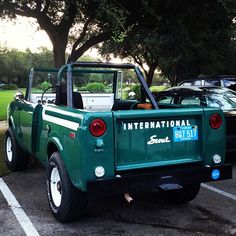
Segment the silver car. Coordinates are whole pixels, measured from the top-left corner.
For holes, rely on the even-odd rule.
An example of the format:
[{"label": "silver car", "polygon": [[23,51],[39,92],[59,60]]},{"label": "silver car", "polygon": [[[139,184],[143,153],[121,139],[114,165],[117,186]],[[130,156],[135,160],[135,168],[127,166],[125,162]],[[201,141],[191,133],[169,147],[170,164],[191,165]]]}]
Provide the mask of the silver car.
[{"label": "silver car", "polygon": [[200,77],[187,80],[185,80],[179,83],[178,86],[218,86],[227,88],[231,89],[236,90],[236,77],[231,75],[225,76],[221,75],[223,76],[211,77],[205,77],[207,78],[202,77],[202,78]]}]

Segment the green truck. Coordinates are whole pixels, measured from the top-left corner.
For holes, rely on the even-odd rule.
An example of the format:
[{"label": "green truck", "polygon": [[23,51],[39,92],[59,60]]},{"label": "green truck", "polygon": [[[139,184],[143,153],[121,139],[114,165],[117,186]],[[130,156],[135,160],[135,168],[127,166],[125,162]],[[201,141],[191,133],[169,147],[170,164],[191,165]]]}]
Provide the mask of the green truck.
[{"label": "green truck", "polygon": [[47,167],[47,193],[49,205],[52,213],[59,222],[67,222],[76,220],[85,213],[88,197],[117,194],[123,194],[128,202],[132,200],[132,193],[145,191],[157,191],[164,199],[177,203],[189,202],[194,199],[198,193],[202,182],[223,180],[232,178],[232,166],[224,164],[225,156],[225,122],[223,113],[220,109],[195,107],[159,106],[152,95],[139,68],[131,64],[121,64],[86,62],[78,62],[64,65],[60,70],[54,69],[32,68],[30,72],[27,90],[25,95],[21,92],[17,92],[8,108],[8,128],[5,135],[5,152],[7,167],[13,171],[26,170],[31,155]]}]

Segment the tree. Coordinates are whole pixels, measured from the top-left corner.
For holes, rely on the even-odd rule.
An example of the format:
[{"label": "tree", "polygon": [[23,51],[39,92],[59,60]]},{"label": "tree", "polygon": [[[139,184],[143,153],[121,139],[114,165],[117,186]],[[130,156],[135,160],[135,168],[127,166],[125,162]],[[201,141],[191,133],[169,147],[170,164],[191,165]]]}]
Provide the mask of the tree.
[{"label": "tree", "polygon": [[129,34],[122,42],[118,42],[111,40],[103,44],[99,51],[105,58],[109,59],[111,54],[116,57],[124,58],[128,58],[128,60],[133,61],[139,65],[142,69],[145,75],[148,86],[151,86],[153,76],[156,69],[159,63],[158,50],[158,45],[156,44],[155,37],[151,37],[146,30],[142,33],[140,30],[139,34],[133,34],[129,33]]},{"label": "tree", "polygon": [[123,17],[125,17],[125,37],[118,41],[113,39],[111,39],[103,44],[99,51],[105,58],[109,59],[111,54],[116,57],[127,58],[131,61],[133,61],[139,65],[142,69],[146,77],[147,84],[150,86],[156,69],[159,63],[158,49],[157,38],[158,36],[155,31],[156,22],[152,22],[154,18],[150,18],[149,15],[152,8],[156,8],[158,7],[154,0],[154,2],[140,0],[136,0],[131,2],[127,1],[119,0],[120,7],[126,10],[123,13]]},{"label": "tree", "polygon": [[[225,0],[223,5],[222,1],[214,0],[198,0],[200,1],[190,0],[175,1],[167,0],[156,0],[150,1],[144,0],[136,1],[136,8],[132,8],[132,5],[128,5],[123,1],[118,2],[127,9],[126,23],[127,33],[126,38],[118,44],[111,40],[103,44],[101,51],[104,55],[112,53],[123,58],[129,56],[144,69],[147,79],[148,84],[151,85],[154,68],[159,67],[163,75],[169,78],[173,85],[180,81],[189,77],[201,74],[209,74],[225,69],[225,60],[229,54],[230,50],[230,34],[232,23],[232,14],[230,14],[228,9],[232,9],[229,3],[233,0]],[[145,71],[144,64],[149,65],[149,71]]]},{"label": "tree", "polygon": [[201,0],[197,1],[191,0],[186,2],[183,1],[184,5],[177,3],[173,4],[170,13],[166,8],[162,9],[162,13],[166,14],[168,20],[165,21],[165,24],[161,24],[159,29],[160,35],[161,50],[160,53],[160,62],[159,66],[163,74],[171,80],[172,85],[175,85],[182,80],[195,76],[202,75],[210,75],[217,74],[223,71],[226,67],[225,62],[230,52],[229,48],[231,36],[230,35],[232,23],[232,17],[229,16],[229,13],[221,1]]},{"label": "tree", "polygon": [[[37,20],[40,28],[46,31],[52,43],[53,47],[54,62],[56,67],[59,67],[65,63],[65,52],[69,42],[71,46],[71,54],[69,58],[70,61],[78,59],[83,53],[91,47],[111,37],[114,28],[117,22],[119,25],[122,21],[122,17],[119,16],[122,10],[115,11],[117,9],[114,4],[113,12],[109,11],[107,15],[104,6],[111,6],[107,0],[100,1],[78,0],[61,0],[57,1],[43,0],[23,0],[19,1],[11,0],[0,0],[0,11],[2,17],[7,17],[14,18],[18,15],[27,17],[31,17]],[[103,23],[99,22],[101,17],[103,19]]]},{"label": "tree", "polygon": [[27,86],[26,85],[28,81],[29,70],[34,64],[34,67],[49,67],[47,68],[53,67],[53,57],[52,52],[44,48],[40,48],[40,52],[36,53],[33,53],[28,49],[24,52],[14,49],[1,48],[0,51],[0,79],[5,81],[6,82],[10,83],[14,83],[21,87]]},{"label": "tree", "polygon": [[65,62],[65,52],[67,44],[68,37],[69,31],[73,24],[77,14],[77,10],[76,1],[37,1],[39,0],[31,1],[26,0],[20,1],[16,1],[12,0],[8,1],[2,0],[0,6],[0,10],[3,16],[8,16],[13,19],[17,15],[35,18],[37,21],[41,29],[45,30],[49,37],[52,43],[54,56],[55,66],[59,67],[61,65]]},{"label": "tree", "polygon": [[[9,83],[14,83],[18,85],[18,87],[25,87],[28,82],[29,71],[31,67],[52,68],[54,63],[53,58],[53,52],[43,47],[37,53],[33,53],[28,49],[24,52],[20,51],[16,49],[0,48],[0,80]],[[97,59],[89,56],[83,56],[80,58],[84,61],[93,61]]]}]

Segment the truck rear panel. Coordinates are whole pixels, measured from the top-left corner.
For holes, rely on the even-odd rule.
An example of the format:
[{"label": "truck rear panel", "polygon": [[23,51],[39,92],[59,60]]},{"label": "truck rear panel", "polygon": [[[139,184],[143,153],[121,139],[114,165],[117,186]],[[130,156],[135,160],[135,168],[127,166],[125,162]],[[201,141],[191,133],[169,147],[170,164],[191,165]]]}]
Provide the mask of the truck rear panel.
[{"label": "truck rear panel", "polygon": [[130,169],[145,168],[150,167],[186,163],[201,161],[203,157],[202,122],[202,109],[197,111],[192,111],[186,118],[186,112],[178,110],[178,116],[174,115],[176,111],[167,112],[166,110],[153,113],[143,111],[138,114],[130,111],[128,112],[116,112],[115,117],[115,138],[116,170],[119,171]]},{"label": "truck rear panel", "polygon": [[203,132],[203,125],[209,126],[209,124],[204,124],[204,113],[202,109],[188,108],[188,113],[186,113],[186,109],[167,109],[159,110],[159,112],[145,111],[139,111],[137,116],[137,111],[115,112],[114,115],[115,144],[116,168],[117,171],[132,169],[152,167],[186,163],[190,163],[203,161],[204,157],[205,134]]}]

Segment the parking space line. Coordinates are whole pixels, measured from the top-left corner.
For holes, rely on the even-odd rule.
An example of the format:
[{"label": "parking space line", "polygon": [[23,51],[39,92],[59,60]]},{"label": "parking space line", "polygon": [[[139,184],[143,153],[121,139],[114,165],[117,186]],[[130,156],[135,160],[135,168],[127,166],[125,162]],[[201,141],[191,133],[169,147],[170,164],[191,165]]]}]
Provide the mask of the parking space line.
[{"label": "parking space line", "polygon": [[209,185],[202,183],[201,186],[207,189],[215,192],[220,194],[233,200],[236,201],[236,196],[232,194],[219,189]]},{"label": "parking space line", "polygon": [[9,206],[15,215],[18,221],[25,232],[27,236],[39,236],[39,234],[26,214],[20,205],[11,191],[6,184],[2,178],[0,178],[0,189],[2,193],[7,201],[9,205]]}]

